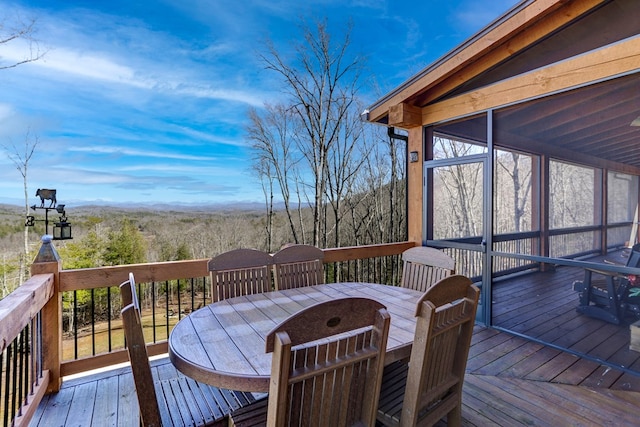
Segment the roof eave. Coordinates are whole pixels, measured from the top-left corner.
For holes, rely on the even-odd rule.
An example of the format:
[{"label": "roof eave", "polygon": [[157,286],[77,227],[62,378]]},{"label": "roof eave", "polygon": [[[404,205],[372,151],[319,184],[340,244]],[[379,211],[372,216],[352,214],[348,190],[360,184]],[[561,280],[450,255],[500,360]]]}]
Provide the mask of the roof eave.
[{"label": "roof eave", "polygon": [[454,73],[459,71],[504,43],[511,37],[566,4],[572,2],[569,0],[523,0],[461,44],[381,98],[368,108],[366,120],[376,123],[386,122],[390,107],[403,103],[417,94],[425,92]]}]

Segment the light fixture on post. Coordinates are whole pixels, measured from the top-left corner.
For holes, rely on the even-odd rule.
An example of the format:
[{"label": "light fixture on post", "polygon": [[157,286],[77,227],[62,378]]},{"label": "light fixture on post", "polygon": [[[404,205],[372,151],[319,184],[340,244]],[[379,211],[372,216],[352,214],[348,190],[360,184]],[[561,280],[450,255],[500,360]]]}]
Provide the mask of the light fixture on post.
[{"label": "light fixture on post", "polygon": [[63,221],[54,223],[53,232],[53,240],[61,240],[72,239],[71,230],[71,224],[65,221]]},{"label": "light fixture on post", "polygon": [[60,215],[60,221],[55,223],[53,229],[53,240],[61,240],[72,239],[71,224],[67,222],[66,212],[64,208],[65,206],[64,204],[60,204],[56,206],[56,210]]}]

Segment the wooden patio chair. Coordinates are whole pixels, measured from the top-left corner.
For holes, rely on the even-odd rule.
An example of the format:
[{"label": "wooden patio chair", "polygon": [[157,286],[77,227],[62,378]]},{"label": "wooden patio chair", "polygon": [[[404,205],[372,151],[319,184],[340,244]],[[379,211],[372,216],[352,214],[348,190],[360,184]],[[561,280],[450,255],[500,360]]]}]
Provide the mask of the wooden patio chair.
[{"label": "wooden patio chair", "polygon": [[[638,298],[632,298],[628,296],[629,289],[632,285],[628,276],[623,274],[587,268],[583,281],[575,281],[572,288],[579,292],[579,304],[576,311],[589,316],[615,324],[621,324],[627,312],[633,312],[637,316],[640,312],[638,304]],[[635,244],[631,249],[626,265],[628,267],[640,268],[640,244]],[[640,277],[632,279],[640,281]]]},{"label": "wooden patio chair", "polygon": [[250,393],[219,389],[196,381],[183,375],[162,381],[154,380],[148,357],[143,331],[140,309],[137,297],[134,276],[130,272],[129,280],[122,283],[120,289],[123,307],[121,311],[125,336],[140,412],[140,424],[144,426],[176,426],[180,425],[203,426],[224,425],[225,419],[231,411],[255,402],[255,397]]},{"label": "wooden patio chair", "polygon": [[266,339],[266,352],[273,352],[271,379],[268,402],[263,401],[233,412],[229,418],[229,426],[349,426],[353,425],[374,426],[390,321],[390,316],[382,304],[366,298],[345,298],[316,304],[290,317],[270,332]]},{"label": "wooden patio chair", "polygon": [[288,245],[273,255],[274,267],[274,285],[276,290],[281,290],[316,285],[324,283],[324,271],[323,266],[324,252],[313,245]]},{"label": "wooden patio chair", "polygon": [[444,278],[454,274],[455,270],[455,260],[439,249],[423,246],[416,246],[403,252],[402,256],[403,262],[403,270],[401,284],[403,287],[417,290],[423,292],[427,291],[432,285]]},{"label": "wooden patio chair", "polygon": [[460,275],[454,275],[443,279],[431,287],[420,299],[416,308],[417,325],[409,363],[396,362],[385,368],[378,410],[378,421],[385,426],[411,426],[420,425],[431,426],[447,415],[447,426],[459,426],[461,422],[462,389],[468,355],[479,297],[479,289],[473,285],[468,278]]},{"label": "wooden patio chair", "polygon": [[211,277],[213,303],[227,298],[273,291],[272,274],[273,257],[269,254],[255,249],[236,249],[216,256],[209,260],[208,267]]}]

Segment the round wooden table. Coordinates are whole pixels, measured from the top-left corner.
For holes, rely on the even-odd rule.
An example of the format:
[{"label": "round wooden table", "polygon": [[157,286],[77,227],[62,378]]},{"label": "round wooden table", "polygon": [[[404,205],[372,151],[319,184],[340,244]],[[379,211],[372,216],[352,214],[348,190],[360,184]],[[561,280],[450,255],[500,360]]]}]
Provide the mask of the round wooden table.
[{"label": "round wooden table", "polygon": [[195,380],[226,389],[256,392],[268,392],[271,367],[271,353],[265,353],[265,336],[277,325],[291,315],[310,305],[337,298],[352,297],[364,297],[376,300],[385,305],[391,317],[385,364],[410,356],[415,329],[415,305],[421,293],[414,290],[378,284],[345,282],[328,284],[236,297],[217,302],[195,311],[179,321],[170,333],[168,344],[170,360],[179,371]]}]

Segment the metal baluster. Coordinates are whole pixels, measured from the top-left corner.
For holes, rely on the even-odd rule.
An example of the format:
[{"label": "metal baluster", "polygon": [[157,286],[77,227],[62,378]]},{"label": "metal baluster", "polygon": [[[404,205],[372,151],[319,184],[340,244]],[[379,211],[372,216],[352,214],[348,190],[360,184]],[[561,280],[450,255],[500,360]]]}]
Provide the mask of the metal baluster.
[{"label": "metal baluster", "polygon": [[[166,298],[165,296],[166,302],[166,334],[167,338],[169,335],[169,296],[170,298],[169,291],[170,287],[169,285],[169,281],[165,281],[165,288]],[[155,337],[154,338],[154,342],[156,342]],[[155,331],[155,326],[154,329]]]},{"label": "metal baluster", "polygon": [[[179,279],[175,282],[177,282],[177,291],[178,311],[178,319],[182,318],[181,317],[182,308],[181,307],[181,298],[180,283],[180,279]],[[167,334],[167,338],[169,335],[169,329],[168,327]],[[169,323],[170,322],[167,322],[167,326]]]},{"label": "metal baluster", "polygon": [[156,291],[155,282],[151,282],[152,290],[152,310],[153,340],[155,343],[156,339],[156,312],[155,308],[156,304]]},{"label": "metal baluster", "polygon": [[111,330],[112,330],[111,320],[112,306],[111,287],[107,287],[107,312],[108,344],[108,351],[111,352],[113,343],[112,342]]},{"label": "metal baluster", "polygon": [[4,402],[4,406],[3,410],[4,414],[4,421],[3,425],[8,425],[8,418],[10,413],[9,406],[11,391],[10,387],[11,365],[11,354],[13,345],[12,341],[3,353],[3,357],[5,360],[5,366],[4,375],[5,383]]},{"label": "metal baluster", "polygon": [[17,400],[17,396],[16,389],[18,382],[18,337],[14,340],[12,356],[13,357],[12,370],[12,381],[11,390],[12,394],[11,405],[11,419],[13,420],[16,416]]},{"label": "metal baluster", "polygon": [[73,311],[72,316],[73,320],[74,340],[74,358],[78,360],[78,326],[77,309],[78,311],[77,302],[77,291],[73,290]]},{"label": "metal baluster", "polygon": [[95,289],[91,288],[91,317],[92,339],[92,355],[96,355],[95,324]]}]

